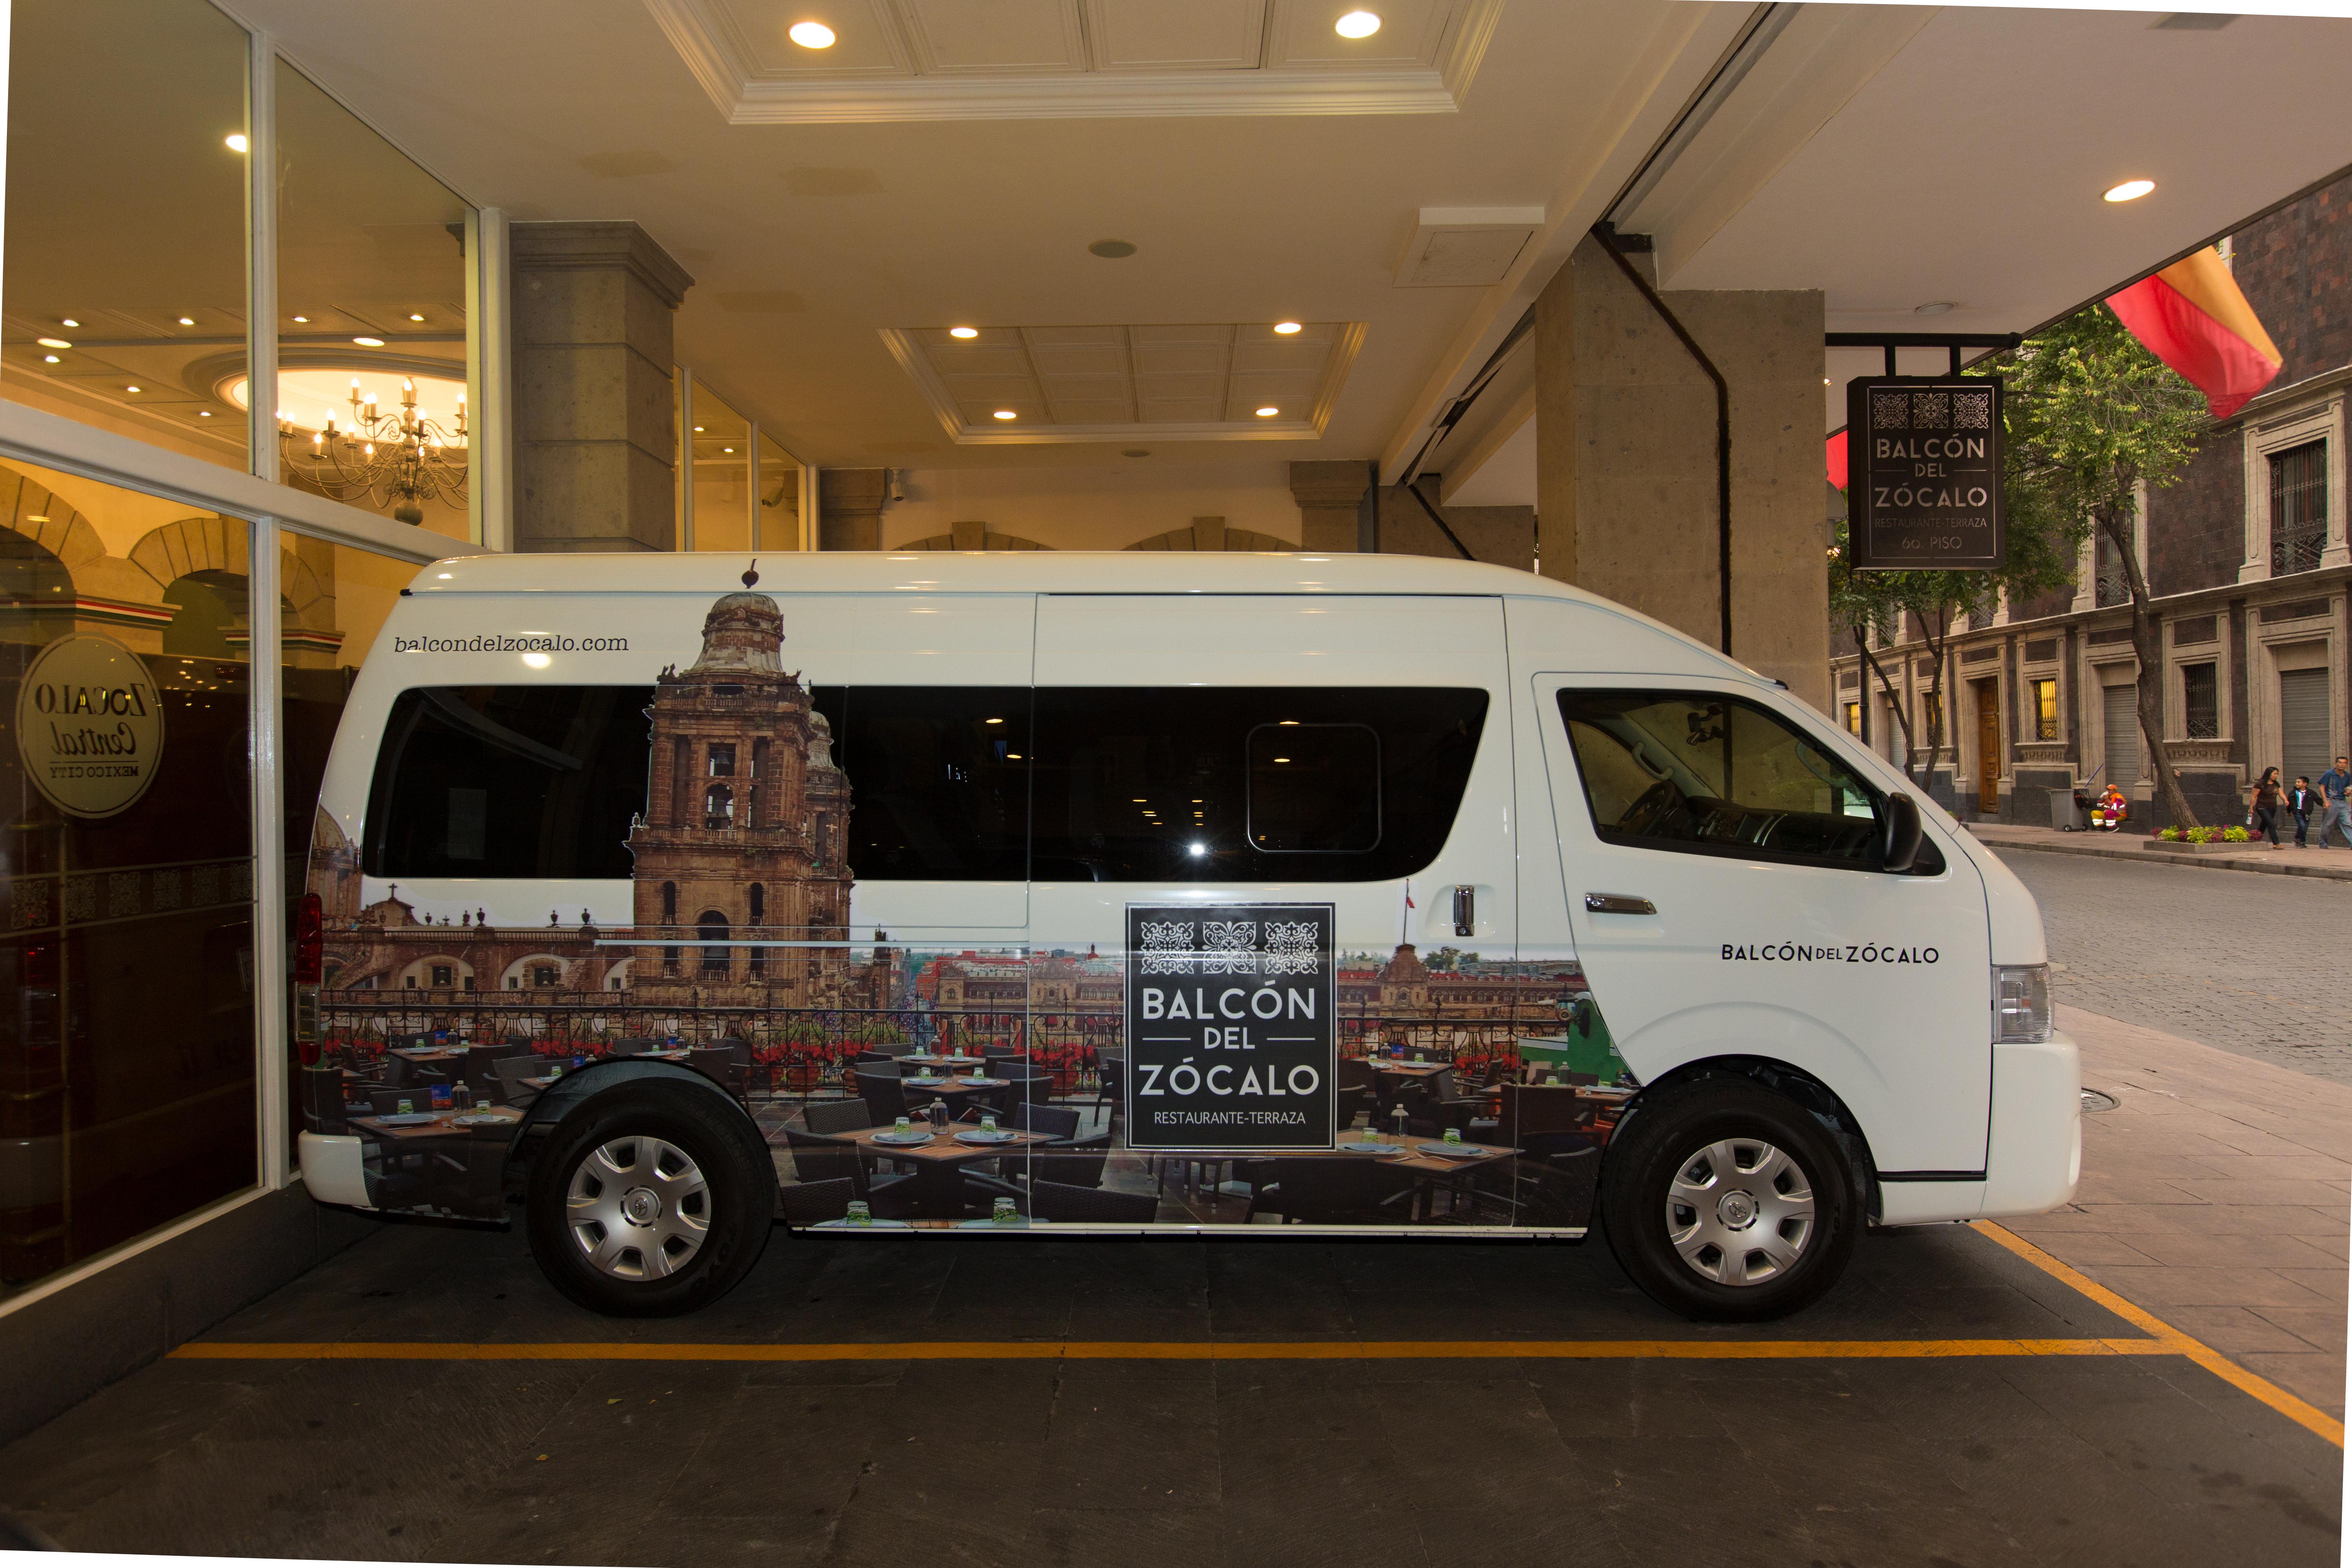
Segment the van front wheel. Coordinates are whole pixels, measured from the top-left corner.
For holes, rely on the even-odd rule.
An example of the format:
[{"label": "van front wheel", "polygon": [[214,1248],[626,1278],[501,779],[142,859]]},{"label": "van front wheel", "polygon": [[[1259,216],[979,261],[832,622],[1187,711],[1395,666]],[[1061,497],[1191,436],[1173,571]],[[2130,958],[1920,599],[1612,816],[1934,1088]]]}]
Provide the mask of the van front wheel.
[{"label": "van front wheel", "polygon": [[593,1310],[619,1316],[667,1316],[697,1310],[728,1293],[758,1260],[772,1223],[776,1188],[772,1164],[756,1128],[730,1104],[698,1086],[639,1081],[598,1093],[563,1117],[534,1164],[525,1206],[531,1250],[542,1272],[566,1297]]},{"label": "van front wheel", "polygon": [[1746,1079],[1711,1079],[1669,1090],[1634,1114],[1608,1149],[1600,1201],[1608,1241],[1621,1266],[1655,1300],[1692,1318],[1726,1321],[1759,1321],[1787,1315],[1822,1296],[1843,1272],[1863,1224],[1856,1190],[1845,1160],[1825,1128],[1802,1108]]}]

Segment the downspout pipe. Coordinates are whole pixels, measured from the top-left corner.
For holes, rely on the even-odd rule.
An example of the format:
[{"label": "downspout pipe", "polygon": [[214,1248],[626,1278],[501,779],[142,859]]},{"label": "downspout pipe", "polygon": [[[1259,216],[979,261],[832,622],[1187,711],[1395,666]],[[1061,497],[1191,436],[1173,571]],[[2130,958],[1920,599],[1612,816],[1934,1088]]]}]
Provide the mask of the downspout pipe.
[{"label": "downspout pipe", "polygon": [[1713,384],[1717,405],[1717,467],[1718,511],[1719,647],[1727,656],[1732,655],[1731,433],[1728,386],[1725,377],[1651,284],[1617,245],[1612,226],[1601,222],[1590,232]]}]

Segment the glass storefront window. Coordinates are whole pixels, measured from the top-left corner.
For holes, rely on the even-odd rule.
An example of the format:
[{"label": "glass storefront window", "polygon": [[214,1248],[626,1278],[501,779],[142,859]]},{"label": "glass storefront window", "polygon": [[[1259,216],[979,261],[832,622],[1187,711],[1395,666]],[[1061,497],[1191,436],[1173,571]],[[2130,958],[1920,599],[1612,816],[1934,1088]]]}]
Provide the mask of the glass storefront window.
[{"label": "glass storefront window", "polygon": [[751,430],[746,419],[698,380],[693,386],[690,405],[693,502],[692,549],[702,552],[747,552],[751,548],[749,482]]},{"label": "glass storefront window", "polygon": [[762,551],[793,550],[800,547],[799,496],[801,464],[763,431],[757,436],[758,465],[758,509],[755,545]]},{"label": "glass storefront window", "polygon": [[244,521],[9,459],[0,468],[0,703],[10,742],[0,749],[0,921],[8,1010],[0,1024],[0,1291],[17,1288],[257,1182],[250,703],[249,527]]},{"label": "glass storefront window", "polygon": [[0,397],[237,469],[247,466],[245,415],[224,393],[245,372],[247,332],[247,33],[204,0],[18,0],[13,10],[7,123],[5,311],[0,318]]},{"label": "glass storefront window", "polygon": [[282,60],[277,69],[280,477],[285,482],[460,540],[470,538],[467,416],[467,204]]}]

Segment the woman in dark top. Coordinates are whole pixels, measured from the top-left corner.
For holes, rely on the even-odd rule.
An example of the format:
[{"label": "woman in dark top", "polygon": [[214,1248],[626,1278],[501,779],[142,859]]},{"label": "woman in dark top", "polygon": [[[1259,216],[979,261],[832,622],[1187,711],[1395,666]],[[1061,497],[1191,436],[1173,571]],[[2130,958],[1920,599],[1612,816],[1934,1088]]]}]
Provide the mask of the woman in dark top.
[{"label": "woman in dark top", "polygon": [[2279,767],[2273,766],[2265,769],[2254,786],[2252,794],[2252,810],[2255,826],[2254,837],[2258,840],[2266,835],[2273,850],[2283,848],[2279,835],[2278,819],[2285,800]]}]

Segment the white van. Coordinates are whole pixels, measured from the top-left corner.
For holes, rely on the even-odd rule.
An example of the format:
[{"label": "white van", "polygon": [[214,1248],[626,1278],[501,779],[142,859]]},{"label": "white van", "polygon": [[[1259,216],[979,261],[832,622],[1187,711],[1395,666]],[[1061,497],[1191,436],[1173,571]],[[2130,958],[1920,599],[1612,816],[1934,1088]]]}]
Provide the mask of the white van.
[{"label": "white van", "polygon": [[675,1313],[718,1298],[749,1270],[778,1216],[797,1231],[1581,1237],[1595,1222],[1643,1289],[1688,1315],[1744,1320],[1791,1311],[1833,1283],[1865,1226],[2032,1213],[2067,1201],[2079,1173],[2077,1049],[2053,1030],[2039,911],[2018,879],[1895,773],[1773,681],[1622,607],[1517,571],[1396,556],[911,553],[499,558],[442,561],[406,589],[352,690],[322,784],[297,977],[305,1182],[323,1202],[499,1221],[519,1197],[538,1260],[568,1296],[611,1313]]}]

